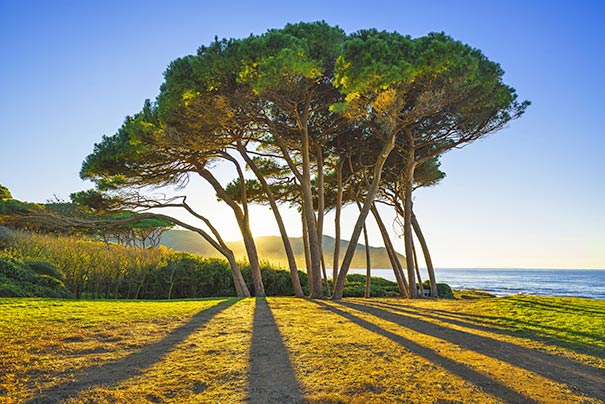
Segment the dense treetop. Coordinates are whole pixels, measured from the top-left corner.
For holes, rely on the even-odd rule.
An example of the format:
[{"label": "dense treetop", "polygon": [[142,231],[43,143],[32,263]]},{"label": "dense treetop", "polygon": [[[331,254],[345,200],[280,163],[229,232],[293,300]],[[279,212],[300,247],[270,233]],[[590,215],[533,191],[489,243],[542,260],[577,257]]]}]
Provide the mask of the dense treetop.
[{"label": "dense treetop", "polygon": [[[100,190],[142,192],[147,186],[183,185],[191,175],[199,175],[213,187],[219,197],[233,210],[248,251],[257,294],[262,294],[262,283],[250,222],[248,204],[254,202],[268,203],[275,214],[287,252],[288,240],[278,209],[278,203],[287,203],[300,209],[305,236],[311,296],[322,297],[321,237],[325,210],[356,202],[361,209],[341,265],[333,296],[340,297],[354,249],[366,220],[376,201],[386,200],[402,218],[409,285],[399,273],[401,292],[408,288],[410,297],[416,295],[413,253],[412,226],[420,233],[412,208],[412,191],[418,187],[434,185],[445,176],[439,169],[439,156],[496,131],[523,114],[529,103],[518,101],[515,90],[503,82],[503,69],[476,49],[439,32],[416,38],[372,28],[348,34],[323,22],[293,24],[241,39],[217,39],[208,46],[201,46],[196,54],[176,59],[169,66],[155,102],[145,101],[142,111],[127,118],[114,136],[105,136],[83,163],[81,177],[95,181]],[[229,259],[230,253],[222,244],[220,232],[182,200],[178,205],[206,224],[213,235],[197,230]],[[238,176],[228,185],[221,184],[212,172],[217,161],[231,163]],[[257,179],[246,180],[237,157],[242,158]],[[297,264],[290,260],[293,283],[297,283]],[[176,206],[174,202],[156,201],[154,206]],[[428,249],[423,244],[424,255],[429,262]]]}]

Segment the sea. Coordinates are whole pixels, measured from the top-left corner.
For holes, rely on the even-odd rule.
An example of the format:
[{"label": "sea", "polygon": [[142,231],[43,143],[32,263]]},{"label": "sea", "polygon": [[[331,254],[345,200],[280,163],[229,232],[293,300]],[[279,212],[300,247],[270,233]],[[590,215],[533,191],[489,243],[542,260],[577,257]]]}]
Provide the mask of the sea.
[{"label": "sea", "polygon": [[[503,269],[445,268],[435,270],[437,282],[447,283],[451,288],[460,290],[469,289],[475,289],[485,291],[498,296],[505,296],[515,294],[520,294],[544,296],[553,296],[582,297],[600,299],[605,299],[605,270],[555,269]],[[392,269],[372,269],[372,275],[395,281]],[[351,269],[348,273],[356,273],[365,274],[366,269]],[[426,272],[421,271],[424,280],[428,279]]]}]

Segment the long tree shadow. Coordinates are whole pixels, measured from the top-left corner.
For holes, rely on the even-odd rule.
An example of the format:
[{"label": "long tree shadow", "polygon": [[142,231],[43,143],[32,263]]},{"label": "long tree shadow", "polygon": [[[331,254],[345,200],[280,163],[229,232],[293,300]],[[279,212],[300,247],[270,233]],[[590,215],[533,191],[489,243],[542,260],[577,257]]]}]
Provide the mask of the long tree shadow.
[{"label": "long tree shadow", "polygon": [[266,298],[256,298],[256,303],[254,315],[253,332],[250,351],[250,364],[248,394],[248,402],[254,404],[289,403],[305,403],[304,397],[295,375],[285,346]]},{"label": "long tree shadow", "polygon": [[346,302],[338,302],[344,306],[367,313],[415,331],[451,342],[461,347],[511,364],[543,376],[560,383],[566,384],[590,397],[601,399],[605,398],[605,386],[603,382],[605,378],[605,371],[569,359],[524,347],[516,344],[462,331],[439,325],[409,316],[388,311],[375,307]]},{"label": "long tree shadow", "polygon": [[[490,316],[459,313],[454,313],[443,310],[420,308],[404,308],[395,304],[384,302],[372,302],[372,306],[377,306],[403,313],[421,316],[452,324],[483,331],[516,337],[523,336],[535,340],[539,340],[580,353],[586,353],[599,358],[605,359],[605,353],[601,347],[579,342],[578,343],[563,339],[548,332],[541,332],[529,329],[533,324],[527,321],[510,318],[503,318],[495,316]],[[580,337],[589,338],[597,342],[605,342],[601,336],[592,333],[574,330],[565,330],[566,333]],[[554,332],[560,332],[562,328],[542,325],[539,327]],[[510,329],[511,325],[523,326],[523,335],[520,334],[518,329]],[[477,322],[483,322],[479,325]]]},{"label": "long tree shadow", "polygon": [[519,403],[536,403],[536,401],[493,379],[470,368],[465,364],[457,362],[438,353],[409,339],[391,332],[382,328],[375,324],[365,320],[350,313],[339,309],[329,304],[322,302],[312,301],[315,303],[329,310],[370,331],[390,339],[417,355],[421,356],[452,373],[474,384],[486,393],[498,397],[506,402]]},{"label": "long tree shadow", "polygon": [[59,402],[76,395],[83,390],[102,385],[109,386],[143,373],[145,369],[157,362],[174,347],[183,341],[196,330],[203,326],[217,314],[234,304],[241,299],[233,298],[221,302],[192,316],[188,322],[174,329],[160,341],[146,346],[139,351],[133,353],[119,360],[84,369],[75,375],[75,380],[50,387],[41,391],[33,398],[26,402],[26,404],[40,404],[52,402]]}]

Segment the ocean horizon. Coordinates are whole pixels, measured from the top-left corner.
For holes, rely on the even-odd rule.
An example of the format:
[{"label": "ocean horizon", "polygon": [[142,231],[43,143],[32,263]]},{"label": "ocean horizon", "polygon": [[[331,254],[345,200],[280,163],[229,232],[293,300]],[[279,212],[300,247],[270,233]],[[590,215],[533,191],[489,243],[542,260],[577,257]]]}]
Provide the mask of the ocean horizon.
[{"label": "ocean horizon", "polygon": [[[499,296],[506,296],[516,294],[521,294],[541,296],[555,296],[578,297],[605,299],[605,269],[533,269],[511,268],[437,268],[435,271],[437,282],[447,283],[452,289],[463,290],[481,290]],[[372,275],[395,281],[392,269],[372,269]],[[349,270],[349,273],[366,274],[365,268],[358,268]],[[421,269],[422,281],[429,279],[425,269]]]}]

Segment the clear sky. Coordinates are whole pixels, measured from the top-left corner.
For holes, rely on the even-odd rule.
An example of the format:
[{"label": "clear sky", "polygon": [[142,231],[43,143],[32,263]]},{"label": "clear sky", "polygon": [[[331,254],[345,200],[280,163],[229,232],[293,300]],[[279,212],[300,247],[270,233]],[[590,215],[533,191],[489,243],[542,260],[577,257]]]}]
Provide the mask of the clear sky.
[{"label": "clear sky", "polygon": [[[416,192],[415,210],[432,249],[436,267],[605,268],[605,136],[602,119],[605,115],[605,23],[605,1],[343,1],[268,2],[138,1],[0,1],[0,183],[8,187],[16,199],[41,202],[91,187],[77,177],[81,162],[103,134],[113,135],[125,116],[139,111],[145,98],[155,98],[163,78],[162,73],[172,59],[188,54],[217,37],[241,37],[280,27],[289,22],[324,20],[349,32],[371,27],[418,36],[439,30],[478,48],[504,68],[506,83],[516,88],[521,98],[533,101],[526,115],[498,133],[444,156],[442,167],[448,177],[437,187]],[[227,239],[239,239],[237,229],[227,210],[216,204],[212,190],[197,180],[185,192],[195,196],[196,205],[219,225]],[[261,207],[254,210],[253,228],[257,235],[277,234],[271,214]],[[353,209],[346,212],[343,239],[349,233],[356,214]],[[292,212],[288,217],[293,236],[300,235],[299,220]],[[382,245],[376,229],[371,225],[372,245]],[[219,167],[221,179],[228,181],[234,174]]]}]

